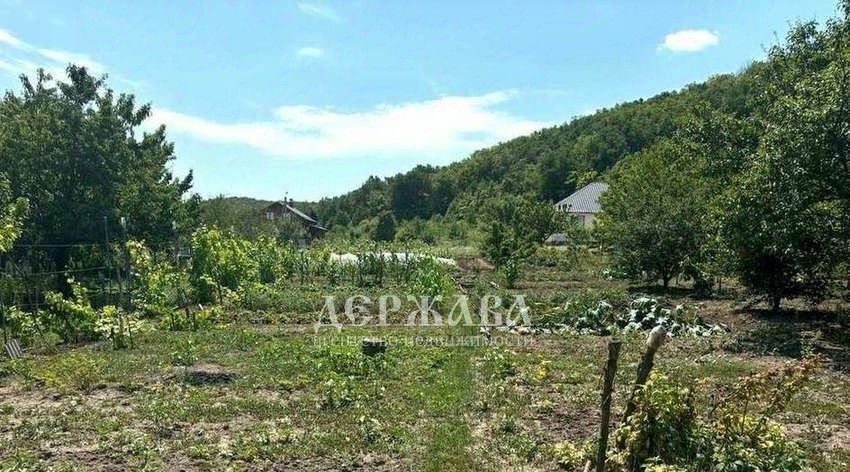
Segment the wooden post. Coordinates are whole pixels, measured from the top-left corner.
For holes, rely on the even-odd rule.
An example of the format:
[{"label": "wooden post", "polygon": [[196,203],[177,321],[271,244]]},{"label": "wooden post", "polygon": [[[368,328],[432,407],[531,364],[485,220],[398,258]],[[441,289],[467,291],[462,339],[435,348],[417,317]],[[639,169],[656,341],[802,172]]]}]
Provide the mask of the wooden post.
[{"label": "wooden post", "polygon": [[656,326],[650,333],[646,343],[646,350],[642,357],[638,367],[636,380],[629,398],[623,419],[623,423],[629,418],[636,408],[636,397],[639,391],[644,385],[654,364],[654,358],[657,351],[661,346],[666,338],[666,330],[660,326]]},{"label": "wooden post", "polygon": [[619,339],[612,339],[608,345],[608,358],[604,374],[604,381],[601,399],[601,418],[600,433],[596,459],[596,472],[602,472],[605,470],[605,465],[609,432],[611,407],[612,403],[613,386],[619,354],[622,343]]}]

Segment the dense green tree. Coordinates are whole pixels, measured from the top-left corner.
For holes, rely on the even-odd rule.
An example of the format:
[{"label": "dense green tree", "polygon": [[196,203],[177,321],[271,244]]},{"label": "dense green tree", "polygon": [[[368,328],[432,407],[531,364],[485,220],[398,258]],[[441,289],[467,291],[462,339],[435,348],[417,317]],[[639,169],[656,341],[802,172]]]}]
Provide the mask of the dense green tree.
[{"label": "dense green tree", "polygon": [[[7,174],[13,195],[28,198],[31,214],[25,223],[22,239],[30,243],[85,243],[103,240],[105,223],[112,234],[120,234],[119,219],[124,216],[131,237],[145,240],[154,247],[162,247],[174,237],[173,224],[191,231],[193,207],[182,199],[191,187],[191,173],[183,179],[174,179],[166,165],[174,158],[173,145],[167,141],[164,127],[139,135],[138,130],[150,113],[150,105],[137,106],[132,95],[117,95],[106,86],[105,77],[93,78],[85,68],[71,65],[67,70],[67,81],[55,81],[42,70],[33,78],[21,77],[23,91],[17,93],[8,91],[0,103],[0,173]],[[64,267],[70,254],[67,248],[57,248],[51,255],[57,267]]]},{"label": "dense green tree", "polygon": [[376,224],[371,238],[376,241],[390,241],[394,240],[396,231],[396,222],[394,217],[390,211],[385,211],[378,215]]},{"label": "dense green tree", "polygon": [[635,278],[645,274],[652,280],[661,280],[665,288],[674,277],[682,271],[685,262],[699,258],[700,250],[706,239],[706,197],[699,167],[694,165],[694,161],[683,154],[683,146],[667,141],[635,155],[619,164],[609,176],[610,189],[602,197],[602,212],[599,226],[614,263],[620,270]]},{"label": "dense green tree", "polygon": [[774,310],[778,310],[783,298],[802,295],[816,301],[824,297],[835,268],[850,257],[850,125],[850,23],[850,2],[843,2],[845,18],[830,21],[821,31],[812,23],[801,24],[791,30],[785,43],[772,48],[769,61],[759,69],[757,76],[762,89],[756,121],[761,133],[758,146],[734,177],[718,202],[715,212],[719,222],[720,233],[733,255],[734,266],[741,281],[756,292],[766,296]]},{"label": "dense green tree", "polygon": [[396,176],[390,186],[391,204],[393,212],[398,219],[408,219],[417,217],[422,218],[430,216],[432,204],[430,199],[432,191],[431,168],[423,166],[418,166],[410,172]]}]

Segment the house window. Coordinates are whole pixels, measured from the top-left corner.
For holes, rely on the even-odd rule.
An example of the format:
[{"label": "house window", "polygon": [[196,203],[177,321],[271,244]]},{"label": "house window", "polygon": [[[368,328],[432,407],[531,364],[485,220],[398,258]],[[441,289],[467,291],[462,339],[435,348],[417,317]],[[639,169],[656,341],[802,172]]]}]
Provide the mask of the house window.
[{"label": "house window", "polygon": [[266,214],[266,219],[269,220],[273,220],[274,218],[274,212],[270,211],[267,211]]}]

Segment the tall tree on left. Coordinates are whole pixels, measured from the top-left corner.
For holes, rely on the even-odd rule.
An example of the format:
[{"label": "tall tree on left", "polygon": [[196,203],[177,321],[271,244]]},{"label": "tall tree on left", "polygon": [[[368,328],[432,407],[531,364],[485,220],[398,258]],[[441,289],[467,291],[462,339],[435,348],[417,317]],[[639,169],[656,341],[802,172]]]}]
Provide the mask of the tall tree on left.
[{"label": "tall tree on left", "polygon": [[[103,240],[105,221],[111,234],[119,234],[121,216],[126,218],[129,237],[146,241],[151,247],[163,246],[175,238],[174,228],[190,230],[197,210],[197,198],[183,199],[192,186],[192,173],[181,179],[175,178],[166,166],[174,157],[174,147],[166,138],[164,126],[140,135],[139,128],[152,112],[149,104],[137,106],[133,95],[115,93],[106,86],[106,76],[95,78],[83,67],[69,65],[65,81],[55,80],[41,69],[34,78],[21,76],[22,91],[7,91],[0,103],[0,173],[7,175],[13,196],[27,198],[31,210],[22,231],[22,241],[39,244],[60,244],[98,242]],[[70,253],[63,248],[56,248],[50,254],[57,268],[65,268]]]},{"label": "tall tree on left", "polygon": [[20,236],[22,228],[22,224],[28,207],[26,199],[20,197],[15,199],[11,198],[11,189],[8,181],[4,176],[0,175],[0,253],[8,251]]}]

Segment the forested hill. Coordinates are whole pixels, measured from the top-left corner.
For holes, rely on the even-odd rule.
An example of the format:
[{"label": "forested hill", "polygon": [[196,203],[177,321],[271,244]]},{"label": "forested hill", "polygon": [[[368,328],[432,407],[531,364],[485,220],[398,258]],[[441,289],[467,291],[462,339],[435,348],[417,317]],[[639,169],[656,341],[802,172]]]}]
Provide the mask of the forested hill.
[{"label": "forested hill", "polygon": [[529,195],[540,200],[555,201],[571,193],[576,185],[606,171],[626,156],[653,144],[661,138],[670,136],[687,123],[687,117],[705,102],[709,108],[739,115],[749,115],[755,96],[753,74],[756,64],[741,73],[718,76],[675,92],[666,92],[651,98],[626,103],[572,120],[562,125],[549,128],[477,151],[462,161],[443,167],[419,166],[408,172],[385,179],[370,177],[360,188],[340,196],[318,202],[317,211],[322,220],[331,225],[356,223],[389,210],[397,219],[428,218],[437,214],[475,214],[480,205],[490,197],[505,193]]}]

